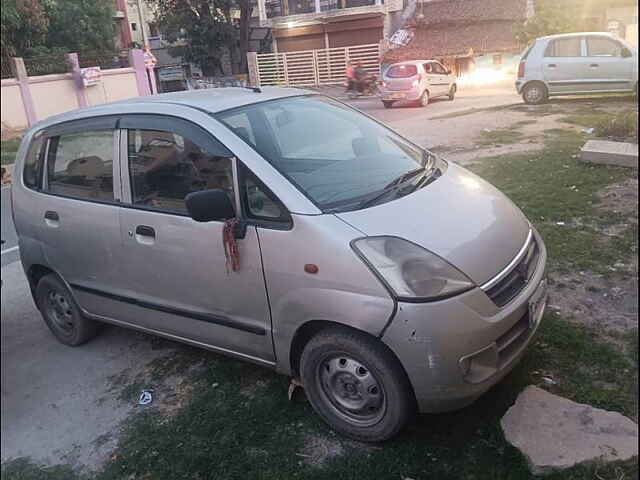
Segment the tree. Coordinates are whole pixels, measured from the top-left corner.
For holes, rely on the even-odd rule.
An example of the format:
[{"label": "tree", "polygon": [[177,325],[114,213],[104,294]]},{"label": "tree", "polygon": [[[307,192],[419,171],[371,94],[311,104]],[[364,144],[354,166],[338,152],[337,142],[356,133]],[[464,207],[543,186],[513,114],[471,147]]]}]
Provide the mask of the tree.
[{"label": "tree", "polygon": [[11,56],[24,56],[33,48],[44,43],[49,25],[49,20],[41,2],[37,0],[2,0],[0,12],[1,22],[1,42],[2,58],[5,59]]},{"label": "tree", "polygon": [[1,26],[2,54],[3,58],[14,56],[30,56],[69,51],[92,51],[110,53],[114,51],[114,39],[113,6],[103,0],[2,0],[1,9]]},{"label": "tree", "polygon": [[[206,76],[211,76],[222,72],[221,59],[226,50],[232,56],[238,45],[240,51],[241,69],[246,72],[246,54],[249,44],[249,23],[252,11],[251,0],[147,0],[153,9],[164,39],[174,44],[170,49],[170,53],[182,56],[184,60],[198,65]],[[231,13],[238,10],[240,14],[239,28],[236,27]]]},{"label": "tree", "polygon": [[114,39],[115,35],[115,27],[113,18],[114,12],[113,2],[102,0],[50,0],[45,4],[50,23],[45,46],[49,48],[63,48],[69,51],[86,51],[112,53],[115,49]]},{"label": "tree", "polygon": [[544,5],[536,12],[534,16],[515,28],[515,37],[522,45],[528,45],[537,38],[544,36],[563,33],[569,33],[582,31],[581,21],[577,20],[577,16],[567,8],[555,7]]}]

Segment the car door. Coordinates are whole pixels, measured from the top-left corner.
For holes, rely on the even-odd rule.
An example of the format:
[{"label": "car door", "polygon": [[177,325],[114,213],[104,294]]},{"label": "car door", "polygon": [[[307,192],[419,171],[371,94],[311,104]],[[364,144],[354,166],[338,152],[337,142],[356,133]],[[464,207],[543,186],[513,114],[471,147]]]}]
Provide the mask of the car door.
[{"label": "car door", "polygon": [[119,219],[120,186],[116,144],[117,138],[115,127],[117,119],[111,116],[71,122],[50,128],[45,133],[46,138],[44,176],[41,191],[35,194],[36,213],[39,224],[39,238],[48,264],[69,284],[82,307],[92,313],[101,315],[109,313],[113,302],[107,299],[99,305],[93,305],[85,295],[86,290],[111,291],[121,278],[121,246]]},{"label": "car door", "polygon": [[584,91],[589,83],[589,72],[587,59],[583,56],[582,41],[582,37],[578,36],[556,38],[550,41],[545,49],[542,68],[545,81],[549,89],[549,93],[554,94],[569,93],[579,91]]},{"label": "car door", "polygon": [[632,90],[634,86],[634,71],[637,67],[636,61],[629,50],[620,42],[611,38],[600,35],[590,35],[585,37],[586,43],[586,59],[589,66],[589,82],[588,89],[592,91],[605,91]]},{"label": "car door", "polygon": [[437,75],[435,74],[433,65],[431,62],[427,62],[421,65],[424,71],[423,77],[424,79],[424,85],[423,90],[426,89],[429,91],[430,97],[435,97],[439,95],[438,90],[437,79]]},{"label": "car door", "polygon": [[231,152],[204,129],[186,120],[158,115],[131,115],[121,118],[122,180],[125,206],[120,217],[123,265],[123,290],[117,294],[123,296],[119,318],[149,329],[166,333],[262,363],[274,364],[270,314],[262,269],[259,245],[255,226],[248,227],[244,238],[237,239],[240,259],[240,269],[234,272],[227,261],[223,239],[224,222],[197,223],[188,216],[184,200],[187,193],[207,189],[223,189],[237,207],[238,200],[236,160]]},{"label": "car door", "polygon": [[437,95],[448,95],[450,90],[450,79],[446,69],[438,62],[432,62],[432,68],[435,75],[435,86],[437,90]]}]

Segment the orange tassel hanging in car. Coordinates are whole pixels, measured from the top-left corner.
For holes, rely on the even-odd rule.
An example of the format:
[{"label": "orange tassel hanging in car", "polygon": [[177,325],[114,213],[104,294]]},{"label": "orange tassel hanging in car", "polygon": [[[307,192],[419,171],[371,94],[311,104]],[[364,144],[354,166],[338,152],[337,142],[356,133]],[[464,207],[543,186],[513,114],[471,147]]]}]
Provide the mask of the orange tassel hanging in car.
[{"label": "orange tassel hanging in car", "polygon": [[240,261],[239,251],[235,236],[235,231],[239,222],[236,218],[225,221],[223,229],[223,244],[225,253],[226,261],[227,275],[229,272],[229,266],[233,272],[239,271]]}]

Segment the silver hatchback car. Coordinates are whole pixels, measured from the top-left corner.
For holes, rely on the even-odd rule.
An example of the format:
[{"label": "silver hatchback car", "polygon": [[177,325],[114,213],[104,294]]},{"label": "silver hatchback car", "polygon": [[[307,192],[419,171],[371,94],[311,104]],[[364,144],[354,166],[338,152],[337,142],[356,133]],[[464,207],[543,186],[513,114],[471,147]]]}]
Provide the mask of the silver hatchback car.
[{"label": "silver hatchback car", "polygon": [[625,41],[610,34],[602,32],[587,32],[547,36],[538,39],[528,47],[522,56],[517,75],[516,88],[527,104],[539,104],[545,102],[550,96],[584,94],[637,92],[638,84],[638,51]]},{"label": "silver hatchback car", "polygon": [[416,102],[421,106],[426,107],[432,98],[446,96],[450,100],[454,100],[457,91],[456,76],[436,60],[417,60],[415,61],[407,61],[393,64],[386,69],[382,76],[382,84],[380,90],[381,99],[385,108],[391,108],[396,101],[407,101]]},{"label": "silver hatchback car", "polygon": [[237,88],[165,94],[74,111],[39,123],[25,135],[18,156],[11,198],[21,258],[36,303],[52,333],[66,345],[79,345],[93,337],[100,322],[138,329],[256,363],[300,379],[315,411],[337,431],[362,441],[381,441],[395,435],[415,412],[442,412],[466,406],[510,372],[531,341],[546,306],[545,243],[517,207],[495,188],[461,167],[438,158],[353,108],[330,98],[295,89],[243,89]]}]

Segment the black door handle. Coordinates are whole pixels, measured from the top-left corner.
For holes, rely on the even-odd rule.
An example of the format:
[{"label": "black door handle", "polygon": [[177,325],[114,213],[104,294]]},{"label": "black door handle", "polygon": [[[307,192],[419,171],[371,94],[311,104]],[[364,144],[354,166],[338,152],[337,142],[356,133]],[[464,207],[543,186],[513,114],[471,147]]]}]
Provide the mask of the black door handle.
[{"label": "black door handle", "polygon": [[140,225],[136,227],[136,234],[143,236],[145,236],[155,238],[155,230],[151,227],[143,225]]},{"label": "black door handle", "polygon": [[548,64],[548,67],[553,68],[557,67],[557,65],[555,64]]},{"label": "black door handle", "polygon": [[590,67],[599,67],[599,64],[591,64]]},{"label": "black door handle", "polygon": [[59,216],[57,212],[53,211],[46,211],[44,215],[44,218],[49,220],[58,221],[59,221]]}]

